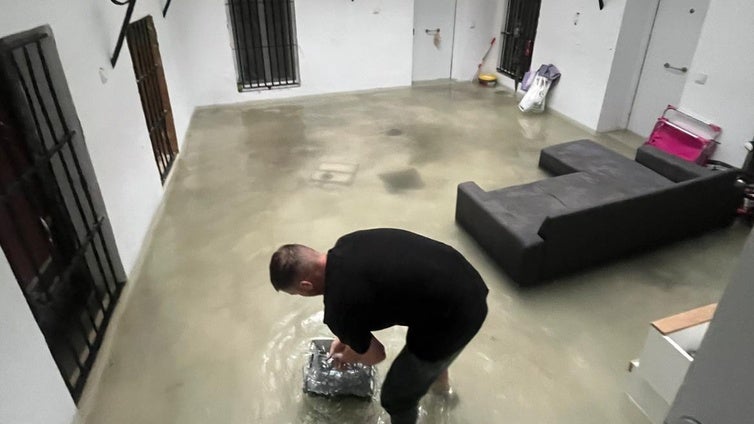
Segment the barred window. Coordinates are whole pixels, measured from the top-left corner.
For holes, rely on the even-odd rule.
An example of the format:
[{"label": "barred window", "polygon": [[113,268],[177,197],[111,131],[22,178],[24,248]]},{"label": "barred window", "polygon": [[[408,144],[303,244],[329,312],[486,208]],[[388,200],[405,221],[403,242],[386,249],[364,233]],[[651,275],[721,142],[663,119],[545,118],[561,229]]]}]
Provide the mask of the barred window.
[{"label": "barred window", "polygon": [[522,81],[524,74],[530,68],[538,22],[541,0],[508,0],[504,31],[501,34],[501,53],[498,71],[518,82]]},{"label": "barred window", "polygon": [[297,46],[295,29],[294,0],[228,0],[228,10],[236,68],[238,91],[244,91],[295,86],[299,85]]}]

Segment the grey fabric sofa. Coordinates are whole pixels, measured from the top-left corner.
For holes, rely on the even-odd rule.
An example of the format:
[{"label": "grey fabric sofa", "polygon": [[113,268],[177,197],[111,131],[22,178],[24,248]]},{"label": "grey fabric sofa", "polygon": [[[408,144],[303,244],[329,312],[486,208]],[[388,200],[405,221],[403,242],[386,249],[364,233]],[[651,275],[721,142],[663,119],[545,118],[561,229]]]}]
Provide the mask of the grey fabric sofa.
[{"label": "grey fabric sofa", "polygon": [[636,251],[646,249],[731,223],[742,196],[734,184],[737,174],[735,170],[712,170],[682,160],[650,146],[643,146],[637,150],[634,161],[589,140],[578,140],[545,148],[541,152],[538,166],[556,176],[535,182],[486,192],[473,182],[463,182],[457,188],[456,220],[504,270],[518,285],[529,285],[565,274]]}]

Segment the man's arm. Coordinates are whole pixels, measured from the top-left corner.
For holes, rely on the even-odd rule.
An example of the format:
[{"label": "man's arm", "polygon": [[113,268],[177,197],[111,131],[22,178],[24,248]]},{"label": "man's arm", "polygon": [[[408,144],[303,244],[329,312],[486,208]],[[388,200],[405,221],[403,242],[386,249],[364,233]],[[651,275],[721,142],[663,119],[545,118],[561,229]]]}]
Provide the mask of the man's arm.
[{"label": "man's arm", "polygon": [[344,343],[340,341],[337,337],[333,340],[330,351],[330,356],[334,361],[337,366],[348,363],[359,363],[367,365],[374,365],[383,361],[386,357],[384,347],[379,340],[372,336],[368,350],[364,353],[360,354]]}]

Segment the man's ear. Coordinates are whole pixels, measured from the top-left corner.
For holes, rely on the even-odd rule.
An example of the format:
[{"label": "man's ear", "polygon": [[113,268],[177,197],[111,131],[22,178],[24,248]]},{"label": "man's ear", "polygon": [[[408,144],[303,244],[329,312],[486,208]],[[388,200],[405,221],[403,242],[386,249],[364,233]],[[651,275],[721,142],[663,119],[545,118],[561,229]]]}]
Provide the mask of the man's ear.
[{"label": "man's ear", "polygon": [[307,292],[311,292],[312,291],[314,287],[312,283],[311,282],[306,280],[303,280],[299,282],[299,288],[303,291]]}]

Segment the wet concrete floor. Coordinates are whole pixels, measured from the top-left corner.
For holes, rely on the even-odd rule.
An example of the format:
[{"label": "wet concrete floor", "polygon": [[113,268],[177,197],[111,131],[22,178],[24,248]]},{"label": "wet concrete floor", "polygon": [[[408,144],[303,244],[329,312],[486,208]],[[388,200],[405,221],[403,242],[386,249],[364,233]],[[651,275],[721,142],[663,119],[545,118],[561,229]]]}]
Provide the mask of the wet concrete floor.
[{"label": "wet concrete floor", "polygon": [[[451,378],[460,401],[454,403],[426,396],[422,406],[422,423],[646,423],[624,394],[627,363],[640,352],[651,320],[719,300],[749,229],[738,225],[581,273],[532,290],[519,291],[454,222],[456,184],[472,179],[487,190],[545,178],[536,165],[541,147],[588,136],[629,156],[642,140],[625,132],[595,136],[555,115],[521,115],[511,94],[462,82],[203,109],[196,111],[141,272],[132,280],[113,330],[112,341],[99,358],[105,362],[102,378],[94,383],[80,409],[85,423],[389,423],[377,402],[335,402],[306,396],[300,391],[308,339],[330,334],[322,322],[322,298],[300,298],[274,292],[268,280],[268,257],[281,243],[300,242],[325,251],[344,233],[369,227],[400,227],[455,245],[478,268],[490,287],[488,319],[480,332],[451,368]],[[375,333],[387,347],[389,359],[378,367],[382,377],[402,346],[405,330],[396,328]]]}]

